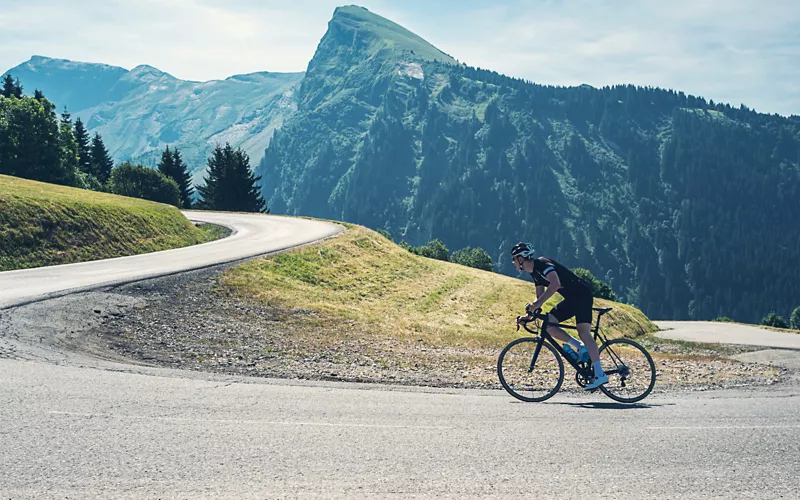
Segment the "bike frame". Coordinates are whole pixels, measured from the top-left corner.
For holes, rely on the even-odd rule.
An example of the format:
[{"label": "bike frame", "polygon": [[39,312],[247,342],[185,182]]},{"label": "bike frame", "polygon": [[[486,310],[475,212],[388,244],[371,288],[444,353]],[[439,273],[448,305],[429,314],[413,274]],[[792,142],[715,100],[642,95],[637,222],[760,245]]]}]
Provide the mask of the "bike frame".
[{"label": "bike frame", "polygon": [[[548,322],[548,315],[540,314],[536,314],[534,318],[542,320],[542,324],[539,332],[529,329],[527,321],[522,323],[523,328],[530,333],[537,336],[537,342],[529,369],[529,373],[533,370],[543,343],[547,341],[561,356],[565,360],[581,375],[591,380],[594,370],[591,364],[587,363],[585,367],[581,367],[578,363],[574,362],[566,353],[559,343],[551,336],[547,330],[550,326],[554,326],[567,329],[577,330],[576,326]],[[623,372],[620,368],[621,360],[617,354],[608,346],[606,349],[615,365],[614,370],[608,370],[604,373],[610,375]],[[594,333],[593,339],[596,343],[599,337],[601,341],[601,345],[607,342],[607,338],[599,332],[599,325],[602,314],[598,314],[597,320],[594,328],[590,331]]]}]

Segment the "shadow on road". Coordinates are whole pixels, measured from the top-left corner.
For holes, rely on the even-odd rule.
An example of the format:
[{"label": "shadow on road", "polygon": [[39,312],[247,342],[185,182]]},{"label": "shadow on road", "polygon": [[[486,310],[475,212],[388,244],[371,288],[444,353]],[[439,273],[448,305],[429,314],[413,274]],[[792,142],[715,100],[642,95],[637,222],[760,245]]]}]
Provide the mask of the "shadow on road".
[{"label": "shadow on road", "polygon": [[662,404],[635,403],[631,404],[627,404],[615,402],[583,402],[579,403],[563,402],[554,402],[550,404],[568,405],[569,406],[593,409],[610,409],[621,410],[640,409],[674,405],[674,403]]}]

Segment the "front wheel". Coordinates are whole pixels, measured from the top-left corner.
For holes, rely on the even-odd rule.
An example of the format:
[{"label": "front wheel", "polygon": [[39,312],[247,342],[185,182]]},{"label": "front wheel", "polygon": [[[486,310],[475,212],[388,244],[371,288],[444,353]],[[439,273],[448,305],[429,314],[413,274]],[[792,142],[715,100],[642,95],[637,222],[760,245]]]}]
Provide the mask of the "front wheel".
[{"label": "front wheel", "polygon": [[600,353],[601,366],[609,378],[609,382],[599,387],[607,396],[616,401],[624,403],[633,403],[641,400],[651,393],[655,383],[656,373],[654,362],[648,352],[641,346],[632,340],[621,338],[605,342],[599,349]]},{"label": "front wheel", "polygon": [[564,367],[561,358],[550,344],[538,338],[521,338],[512,342],[504,348],[498,359],[497,368],[500,381],[505,390],[517,399],[528,402],[541,402],[551,397],[558,392],[563,382],[564,376]]}]

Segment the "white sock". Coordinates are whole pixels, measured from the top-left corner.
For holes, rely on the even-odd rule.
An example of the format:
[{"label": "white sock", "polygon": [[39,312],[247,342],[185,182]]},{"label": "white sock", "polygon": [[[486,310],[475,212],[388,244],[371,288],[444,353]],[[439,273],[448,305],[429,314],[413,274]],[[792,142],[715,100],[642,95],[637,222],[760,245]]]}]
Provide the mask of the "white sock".
[{"label": "white sock", "polygon": [[604,372],[601,366],[601,363],[602,362],[598,361],[593,363],[594,372],[594,376],[597,378],[603,376]]},{"label": "white sock", "polygon": [[567,343],[578,350],[583,347],[583,344],[581,342],[574,338],[571,338],[569,342]]}]

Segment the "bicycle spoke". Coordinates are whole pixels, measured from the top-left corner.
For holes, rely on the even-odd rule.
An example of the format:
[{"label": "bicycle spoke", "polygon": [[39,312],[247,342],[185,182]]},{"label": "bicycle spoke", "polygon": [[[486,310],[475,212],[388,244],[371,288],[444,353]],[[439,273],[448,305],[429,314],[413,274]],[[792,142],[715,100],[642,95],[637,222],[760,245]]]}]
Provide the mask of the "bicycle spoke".
[{"label": "bicycle spoke", "polygon": [[536,339],[524,338],[511,343],[502,352],[498,361],[498,374],[505,389],[514,396],[524,401],[543,401],[556,393],[563,382],[563,364],[560,357],[549,344],[539,344]]},{"label": "bicycle spoke", "polygon": [[628,339],[617,339],[604,343],[600,350],[600,358],[603,369],[609,377],[609,382],[600,388],[608,396],[615,400],[622,402],[634,402],[642,399],[649,394],[655,383],[655,367],[651,357],[641,346]]}]

